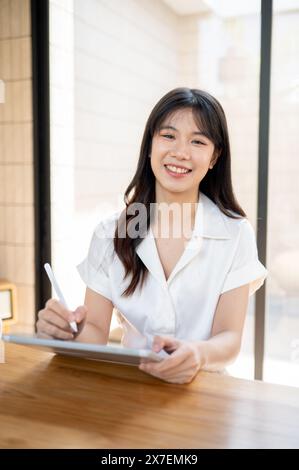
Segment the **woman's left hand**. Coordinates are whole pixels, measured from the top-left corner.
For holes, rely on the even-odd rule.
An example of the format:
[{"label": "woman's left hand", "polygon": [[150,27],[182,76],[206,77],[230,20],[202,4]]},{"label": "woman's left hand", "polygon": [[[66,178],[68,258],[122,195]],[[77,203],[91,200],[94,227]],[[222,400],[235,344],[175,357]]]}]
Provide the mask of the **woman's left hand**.
[{"label": "woman's left hand", "polygon": [[187,341],[179,340],[172,337],[164,336],[155,336],[153,342],[152,348],[154,352],[158,352],[164,349],[171,354],[160,362],[149,362],[140,364],[139,369],[156,377],[168,382],[181,384],[186,383],[190,383],[195,377],[202,366],[203,359],[201,356],[198,343]]}]

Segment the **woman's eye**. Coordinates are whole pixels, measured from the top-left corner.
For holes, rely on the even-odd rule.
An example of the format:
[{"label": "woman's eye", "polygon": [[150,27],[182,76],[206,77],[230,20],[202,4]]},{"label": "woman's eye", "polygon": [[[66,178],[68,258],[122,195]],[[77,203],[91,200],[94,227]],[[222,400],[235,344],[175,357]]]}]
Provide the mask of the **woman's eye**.
[{"label": "woman's eye", "polygon": [[[176,138],[172,135],[168,134],[165,134],[161,136],[164,137],[168,139],[171,139]],[[205,143],[201,141],[197,140],[193,140],[192,142],[193,142],[200,145],[205,145]]]}]

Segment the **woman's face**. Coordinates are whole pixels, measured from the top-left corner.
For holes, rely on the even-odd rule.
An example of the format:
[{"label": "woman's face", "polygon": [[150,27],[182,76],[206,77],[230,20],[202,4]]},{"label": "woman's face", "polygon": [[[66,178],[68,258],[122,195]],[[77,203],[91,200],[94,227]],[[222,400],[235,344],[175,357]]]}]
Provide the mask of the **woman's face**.
[{"label": "woman's face", "polygon": [[156,179],[156,189],[174,193],[184,193],[189,196],[198,194],[198,188],[200,183],[210,168],[215,164],[216,160],[214,153],[215,148],[213,142],[206,137],[197,126],[193,117],[192,110],[188,108],[179,110],[174,113],[165,120],[152,138],[151,167]]}]

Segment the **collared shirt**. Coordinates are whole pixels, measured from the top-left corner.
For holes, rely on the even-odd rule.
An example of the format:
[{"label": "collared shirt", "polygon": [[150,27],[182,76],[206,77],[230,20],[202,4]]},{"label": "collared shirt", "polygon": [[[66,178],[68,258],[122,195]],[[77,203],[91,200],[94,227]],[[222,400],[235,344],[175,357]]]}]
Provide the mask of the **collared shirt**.
[{"label": "collared shirt", "polygon": [[130,276],[124,281],[125,270],[119,258],[114,251],[113,236],[117,221],[120,213],[116,213],[100,222],[93,234],[87,257],[77,266],[80,276],[89,288],[109,299],[117,310],[118,319],[123,328],[122,344],[127,347],[139,348],[150,347],[154,335],[167,335],[186,340],[204,340],[210,337],[214,316],[219,298],[222,293],[249,283],[251,296],[263,283],[268,273],[258,258],[255,234],[252,226],[246,218],[234,219],[223,214],[214,202],[200,191],[192,235],[182,255],[167,280],[159,257],[151,226],[147,235],[136,248],[136,252],[148,270],[148,275],[142,288],[137,288],[131,296],[125,297],[121,295],[130,283]]}]

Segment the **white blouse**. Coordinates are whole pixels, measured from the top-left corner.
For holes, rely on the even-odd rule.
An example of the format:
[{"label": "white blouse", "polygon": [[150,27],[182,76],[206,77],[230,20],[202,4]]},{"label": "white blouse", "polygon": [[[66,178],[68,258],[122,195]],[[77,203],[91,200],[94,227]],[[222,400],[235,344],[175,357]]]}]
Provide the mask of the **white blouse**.
[{"label": "white blouse", "polygon": [[227,291],[249,283],[251,296],[263,284],[268,272],[258,259],[254,229],[246,218],[233,219],[223,214],[210,198],[201,192],[195,218],[194,229],[183,253],[167,281],[160,260],[151,228],[136,249],[137,254],[146,266],[149,272],[142,289],[138,287],[130,297],[121,297],[122,292],[128,287],[130,279],[123,280],[125,270],[120,260],[114,251],[113,235],[120,212],[114,214],[99,223],[93,234],[87,257],[76,267],[86,286],[110,300],[118,311],[117,316],[123,330],[122,344],[127,347],[140,348],[150,347],[154,335],[168,335],[187,340],[204,340],[210,337],[214,314],[220,295]]}]

